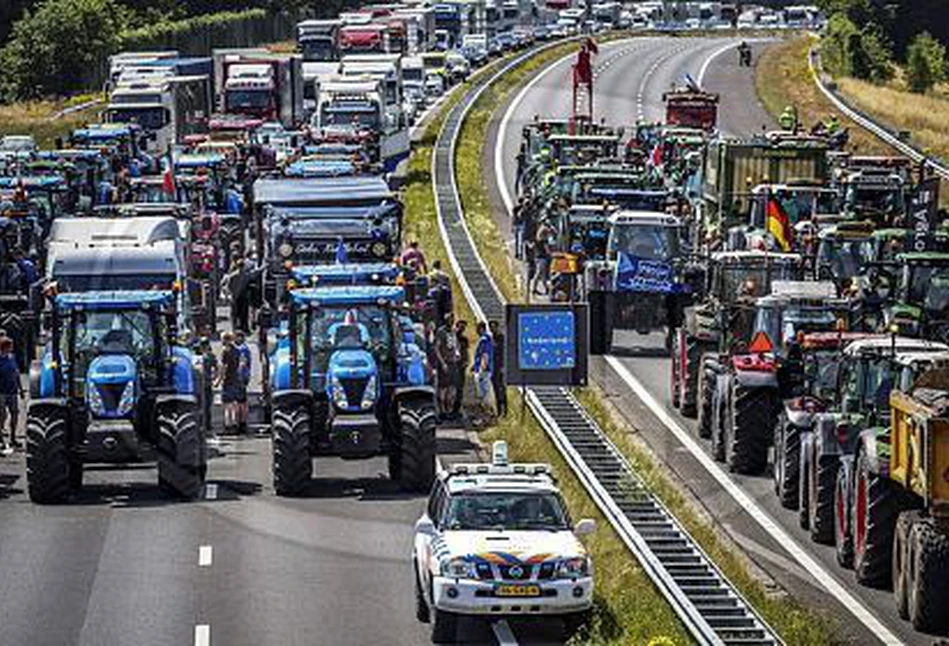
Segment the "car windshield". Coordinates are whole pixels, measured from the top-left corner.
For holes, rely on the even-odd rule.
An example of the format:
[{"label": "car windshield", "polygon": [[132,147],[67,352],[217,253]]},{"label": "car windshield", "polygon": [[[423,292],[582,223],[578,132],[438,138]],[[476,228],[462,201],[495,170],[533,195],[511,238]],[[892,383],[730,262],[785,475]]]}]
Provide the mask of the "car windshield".
[{"label": "car windshield", "polygon": [[322,114],[322,126],[342,126],[357,125],[364,128],[373,129],[377,127],[379,122],[378,110],[369,105],[330,104],[323,107]]},{"label": "car windshield", "polygon": [[908,302],[921,304],[924,309],[929,312],[943,312],[949,309],[949,264],[911,264],[906,266],[906,279],[909,285]]},{"label": "car windshield", "polygon": [[159,106],[154,108],[114,108],[109,110],[109,118],[112,123],[136,123],[148,130],[160,130],[165,124],[165,110]]},{"label": "car windshield", "polygon": [[547,530],[556,531],[569,529],[569,522],[561,500],[556,494],[550,493],[495,492],[490,493],[470,493],[454,496],[451,500],[442,526],[450,530]]},{"label": "car windshield", "polygon": [[679,242],[676,228],[661,225],[627,224],[619,224],[614,227],[612,234],[610,248],[613,253],[622,252],[639,259],[650,260],[669,260],[677,256],[679,252]]},{"label": "car windshield", "polygon": [[334,59],[335,55],[335,47],[333,41],[330,37],[320,37],[312,36],[300,42],[304,61],[330,61]]},{"label": "car windshield", "polygon": [[226,108],[228,112],[237,111],[244,109],[255,109],[253,110],[268,109],[271,105],[272,98],[270,90],[228,90],[226,94]]},{"label": "car windshield", "polygon": [[868,239],[845,240],[829,238],[825,238],[820,243],[818,251],[818,259],[821,267],[827,268],[834,279],[852,278],[859,275],[868,262],[872,262],[874,251],[872,242]]}]

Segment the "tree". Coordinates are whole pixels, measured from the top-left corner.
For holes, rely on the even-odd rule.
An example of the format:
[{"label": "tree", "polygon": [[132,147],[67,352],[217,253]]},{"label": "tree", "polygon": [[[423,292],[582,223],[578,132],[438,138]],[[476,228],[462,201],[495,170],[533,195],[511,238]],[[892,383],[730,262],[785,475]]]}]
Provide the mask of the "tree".
[{"label": "tree", "polygon": [[862,29],[843,13],[835,13],[830,17],[822,46],[823,59],[828,70],[835,75],[848,76],[875,82],[883,81],[892,77],[892,57],[888,43],[881,29],[873,22],[865,23]]},{"label": "tree", "polygon": [[946,76],[946,48],[928,32],[922,32],[915,37],[910,44],[907,51],[907,79],[910,90],[916,93],[927,93],[935,84],[944,80]]},{"label": "tree", "polygon": [[26,99],[54,95],[61,95],[84,88],[117,49],[127,10],[114,0],[45,0],[32,11],[28,11],[14,25],[11,39],[0,52],[0,62],[3,66],[2,90],[5,100]]}]

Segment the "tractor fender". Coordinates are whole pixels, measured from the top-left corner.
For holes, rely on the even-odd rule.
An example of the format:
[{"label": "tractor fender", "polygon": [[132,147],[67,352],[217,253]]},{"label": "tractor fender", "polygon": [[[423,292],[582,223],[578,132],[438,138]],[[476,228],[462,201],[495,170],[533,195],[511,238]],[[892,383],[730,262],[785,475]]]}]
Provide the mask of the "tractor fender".
[{"label": "tractor fender", "polygon": [[416,344],[412,343],[406,343],[403,348],[404,352],[401,358],[401,367],[405,381],[414,386],[420,386],[424,385],[427,377],[426,372],[424,355]]},{"label": "tractor fender", "polygon": [[291,367],[290,354],[288,349],[282,349],[278,348],[277,352],[271,357],[270,384],[272,391],[289,390],[291,385]]},{"label": "tractor fender", "polygon": [[802,429],[809,428],[812,426],[814,419],[814,413],[799,409],[785,404],[785,415],[789,424]]},{"label": "tractor fender", "polygon": [[184,395],[195,395],[197,392],[197,381],[194,366],[194,358],[191,352],[185,348],[175,346],[172,351],[173,353],[173,381],[176,394]]},{"label": "tractor fender", "polygon": [[198,408],[198,397],[192,394],[177,393],[175,394],[164,394],[156,396],[155,405],[156,411],[160,410],[165,407],[183,408],[187,407]]},{"label": "tractor fender", "polygon": [[733,377],[736,384],[744,388],[772,388],[777,389],[778,385],[777,380],[777,374],[774,372],[770,372],[754,370],[736,370]]},{"label": "tractor fender", "polygon": [[[855,471],[855,455],[841,455],[839,459],[839,468],[843,474],[842,478],[845,489],[844,493],[845,509],[850,510],[853,506],[853,498]],[[849,513],[846,513],[844,519],[845,523],[849,526]]]},{"label": "tractor fender", "polygon": [[304,389],[285,389],[276,391],[271,396],[272,406],[275,408],[287,408],[301,406],[312,406],[315,397],[311,391]]},{"label": "tractor fender", "polygon": [[818,459],[824,456],[835,455],[839,455],[843,452],[838,440],[837,429],[839,424],[846,421],[845,416],[833,413],[828,414],[823,414],[815,415],[813,421],[815,452]]},{"label": "tractor fender", "polygon": [[42,411],[53,409],[62,409],[67,411],[67,420],[72,418],[68,413],[69,404],[66,398],[58,397],[50,397],[30,401],[28,408],[28,415],[33,415],[42,413]]}]

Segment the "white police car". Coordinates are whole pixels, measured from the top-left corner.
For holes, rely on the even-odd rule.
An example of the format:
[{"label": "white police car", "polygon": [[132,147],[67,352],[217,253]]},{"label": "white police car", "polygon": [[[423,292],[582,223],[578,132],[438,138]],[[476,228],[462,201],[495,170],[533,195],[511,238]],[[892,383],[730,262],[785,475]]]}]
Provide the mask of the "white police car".
[{"label": "white police car", "polygon": [[458,615],[506,616],[515,615],[563,615],[568,631],[584,620],[592,604],[593,582],[592,561],[578,538],[595,530],[594,520],[582,520],[573,527],[548,464],[508,464],[505,442],[495,442],[492,464],[459,464],[437,476],[425,514],[417,521],[413,556],[416,578],[417,617],[424,622],[432,622],[432,641],[454,641]]}]

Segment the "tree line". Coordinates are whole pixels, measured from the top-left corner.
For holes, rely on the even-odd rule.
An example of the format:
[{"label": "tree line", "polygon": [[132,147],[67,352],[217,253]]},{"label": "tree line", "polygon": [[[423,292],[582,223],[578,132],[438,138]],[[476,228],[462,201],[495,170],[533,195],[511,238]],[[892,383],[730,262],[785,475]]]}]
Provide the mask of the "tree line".
[{"label": "tree line", "polygon": [[923,94],[949,77],[947,68],[946,45],[949,41],[949,21],[945,17],[947,6],[946,0],[817,0],[829,18],[822,48],[825,64],[834,73],[879,83],[889,80],[893,77],[896,63],[903,65],[908,89]]}]

